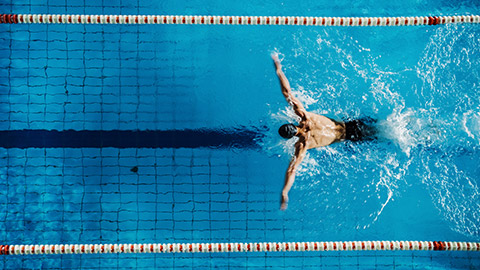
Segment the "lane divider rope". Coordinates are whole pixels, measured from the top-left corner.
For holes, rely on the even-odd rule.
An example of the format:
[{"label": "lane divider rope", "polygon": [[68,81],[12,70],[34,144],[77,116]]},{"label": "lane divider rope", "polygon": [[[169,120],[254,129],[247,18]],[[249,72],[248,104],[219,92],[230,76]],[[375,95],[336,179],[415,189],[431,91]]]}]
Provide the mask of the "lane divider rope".
[{"label": "lane divider rope", "polygon": [[317,26],[400,26],[429,25],[470,23],[475,24],[480,23],[480,15],[472,15],[440,16],[402,17],[314,17],[292,16],[211,16],[167,15],[77,15],[55,14],[0,14],[0,23],[9,24],[16,24],[20,23],[27,24],[189,24],[212,25],[294,25]]},{"label": "lane divider rope", "polygon": [[124,253],[214,253],[225,252],[229,253],[234,252],[294,252],[317,251],[392,251],[400,250],[411,251],[480,251],[480,242],[457,242],[435,241],[346,241],[342,242],[271,242],[249,243],[175,243],[153,244],[68,244],[46,245],[0,245],[0,255],[32,255],[55,254],[89,254]]}]

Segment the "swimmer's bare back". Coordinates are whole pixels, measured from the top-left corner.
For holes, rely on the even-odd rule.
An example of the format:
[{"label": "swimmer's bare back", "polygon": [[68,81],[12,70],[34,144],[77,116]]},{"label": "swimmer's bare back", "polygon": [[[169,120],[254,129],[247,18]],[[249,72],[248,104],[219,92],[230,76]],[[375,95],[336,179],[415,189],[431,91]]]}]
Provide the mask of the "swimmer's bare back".
[{"label": "swimmer's bare back", "polygon": [[306,137],[306,144],[307,150],[310,149],[320,147],[327,146],[333,143],[343,140],[345,137],[345,126],[343,122],[338,122],[324,116],[309,112],[306,112],[306,119],[301,121],[299,125],[299,131],[297,137]]}]

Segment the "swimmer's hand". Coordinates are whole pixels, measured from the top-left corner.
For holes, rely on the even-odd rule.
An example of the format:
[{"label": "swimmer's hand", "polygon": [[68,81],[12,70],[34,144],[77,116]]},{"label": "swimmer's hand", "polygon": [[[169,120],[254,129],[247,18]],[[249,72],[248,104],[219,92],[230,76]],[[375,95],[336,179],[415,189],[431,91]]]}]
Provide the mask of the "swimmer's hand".
[{"label": "swimmer's hand", "polygon": [[271,58],[272,58],[275,64],[276,68],[281,68],[281,62],[278,56],[278,53],[275,52],[271,54]]},{"label": "swimmer's hand", "polygon": [[281,205],[280,209],[283,211],[285,211],[287,209],[288,205],[288,201],[289,199],[287,194],[282,194],[281,201]]}]

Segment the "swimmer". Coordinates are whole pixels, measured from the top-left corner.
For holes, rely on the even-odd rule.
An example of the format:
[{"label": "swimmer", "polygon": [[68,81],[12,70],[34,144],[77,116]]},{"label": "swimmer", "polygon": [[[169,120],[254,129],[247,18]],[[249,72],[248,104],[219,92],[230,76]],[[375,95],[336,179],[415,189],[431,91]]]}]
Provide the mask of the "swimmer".
[{"label": "swimmer", "polygon": [[375,134],[373,128],[361,120],[355,120],[347,122],[337,121],[324,116],[309,112],[307,112],[301,102],[292,93],[289,82],[282,70],[282,66],[277,54],[271,54],[275,65],[277,75],[280,81],[282,92],[288,103],[292,105],[295,113],[301,118],[300,123],[296,125],[290,123],[281,126],[278,131],[281,137],[289,139],[295,136],[299,138],[295,145],[295,153],[288,167],[285,178],[285,183],[281,195],[281,210],[286,210],[289,199],[288,194],[294,182],[296,171],[306,154],[307,150],[314,148],[327,146],[333,143],[346,140],[359,141],[370,137]]}]

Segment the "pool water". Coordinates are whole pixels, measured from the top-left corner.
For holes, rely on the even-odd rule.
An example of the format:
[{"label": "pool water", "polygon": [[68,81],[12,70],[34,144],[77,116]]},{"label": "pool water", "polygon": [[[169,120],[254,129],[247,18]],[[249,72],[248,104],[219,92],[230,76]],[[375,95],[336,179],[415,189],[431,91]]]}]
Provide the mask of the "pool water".
[{"label": "pool water", "polygon": [[[343,27],[335,28],[284,26],[102,25],[0,25],[0,129],[9,141],[0,143],[0,238],[3,244],[217,242],[396,240],[480,241],[480,168],[477,161],[480,155],[480,38],[478,25],[456,25],[380,28]],[[464,252],[333,252],[329,253],[227,254],[133,254],[1,257],[0,264],[5,269],[31,268],[74,269],[116,268],[277,269],[451,269],[479,269],[480,254]],[[248,4],[238,1],[150,1],[146,0],[81,2],[70,5],[58,0],[32,1],[0,2],[1,13],[64,14],[126,14],[344,16],[408,16],[480,14],[476,1],[390,1],[382,3],[363,1],[253,1]],[[376,118],[380,132],[378,140],[358,143],[344,142],[309,151],[296,177],[287,212],[279,211],[280,193],[294,142],[281,139],[276,132],[281,124],[297,120],[281,94],[270,53],[279,53],[294,92],[310,111],[341,120],[369,117]],[[91,147],[122,132],[144,132],[153,143],[117,139],[108,147]],[[60,145],[55,145],[52,129],[66,134]],[[193,144],[179,144],[186,135],[199,136]],[[204,130],[214,131],[219,140],[203,138]],[[255,143],[232,141],[235,134]],[[41,138],[25,131],[42,130]],[[158,131],[175,131],[174,135],[159,135]],[[174,141],[170,146],[158,143],[168,139]],[[11,139],[22,134],[27,138],[21,141]]]}]

